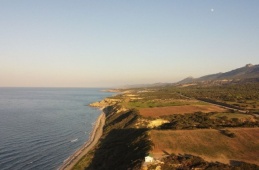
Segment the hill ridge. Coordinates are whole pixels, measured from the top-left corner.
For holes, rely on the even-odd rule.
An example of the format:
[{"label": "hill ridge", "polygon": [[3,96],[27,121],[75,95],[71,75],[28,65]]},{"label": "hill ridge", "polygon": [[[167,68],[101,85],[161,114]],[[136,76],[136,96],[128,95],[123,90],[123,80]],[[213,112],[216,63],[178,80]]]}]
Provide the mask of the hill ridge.
[{"label": "hill ridge", "polygon": [[238,68],[227,72],[221,73],[221,72],[213,74],[206,75],[201,77],[197,78],[188,77],[176,83],[178,84],[182,84],[198,82],[207,81],[226,80],[242,80],[246,79],[259,78],[259,65],[247,64],[243,67]]}]

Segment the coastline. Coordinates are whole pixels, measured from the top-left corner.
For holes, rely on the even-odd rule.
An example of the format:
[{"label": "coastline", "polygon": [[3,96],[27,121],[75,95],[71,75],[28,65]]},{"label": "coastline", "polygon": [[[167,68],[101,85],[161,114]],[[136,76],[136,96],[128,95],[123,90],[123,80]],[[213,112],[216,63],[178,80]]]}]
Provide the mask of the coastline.
[{"label": "coastline", "polygon": [[63,162],[63,164],[57,169],[60,170],[69,170],[73,168],[79,160],[91,150],[97,143],[102,135],[103,131],[103,125],[104,127],[106,117],[104,112],[102,112],[100,116],[99,116],[94,124],[94,127],[91,133],[89,140],[81,147],[77,150]]}]

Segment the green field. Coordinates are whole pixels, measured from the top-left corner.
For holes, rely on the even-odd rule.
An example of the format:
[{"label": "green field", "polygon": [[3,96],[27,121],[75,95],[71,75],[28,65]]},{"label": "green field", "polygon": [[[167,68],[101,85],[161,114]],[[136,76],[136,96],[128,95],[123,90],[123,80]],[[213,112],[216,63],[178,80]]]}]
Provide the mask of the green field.
[{"label": "green field", "polygon": [[207,105],[207,104],[203,102],[200,102],[188,101],[189,100],[183,101],[178,100],[172,101],[173,100],[169,101],[165,101],[159,100],[161,101],[155,100],[151,100],[153,101],[147,100],[149,101],[142,100],[144,101],[131,101],[126,104],[126,107],[129,108],[146,108],[159,107],[176,106],[193,105]]}]

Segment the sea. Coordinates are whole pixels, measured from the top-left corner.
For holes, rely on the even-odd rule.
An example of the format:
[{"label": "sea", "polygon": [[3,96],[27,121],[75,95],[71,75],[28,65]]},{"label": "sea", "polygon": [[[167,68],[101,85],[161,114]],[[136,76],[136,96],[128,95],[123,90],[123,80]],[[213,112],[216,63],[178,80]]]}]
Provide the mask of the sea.
[{"label": "sea", "polygon": [[93,127],[94,123],[101,112],[98,108],[89,107],[88,104],[101,100],[106,97],[114,95],[114,93],[104,92],[103,89],[95,88],[0,88],[0,170],[50,170],[57,169],[62,163],[88,140]]}]

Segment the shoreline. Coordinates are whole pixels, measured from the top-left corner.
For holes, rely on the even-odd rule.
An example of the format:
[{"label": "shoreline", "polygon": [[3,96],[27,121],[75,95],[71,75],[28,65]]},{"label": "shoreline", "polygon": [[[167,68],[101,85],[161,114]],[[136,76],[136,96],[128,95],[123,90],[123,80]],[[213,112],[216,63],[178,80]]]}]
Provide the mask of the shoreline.
[{"label": "shoreline", "polygon": [[97,143],[102,135],[103,131],[103,125],[104,127],[106,117],[104,112],[102,112],[100,116],[97,119],[94,124],[93,130],[91,132],[90,138],[89,138],[87,142],[86,142],[77,150],[70,156],[66,159],[60,167],[58,167],[58,170],[69,170],[73,168],[79,160],[91,150]]}]

